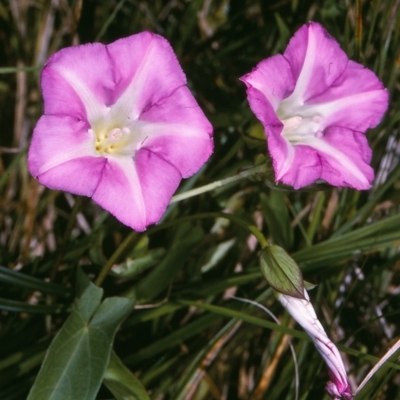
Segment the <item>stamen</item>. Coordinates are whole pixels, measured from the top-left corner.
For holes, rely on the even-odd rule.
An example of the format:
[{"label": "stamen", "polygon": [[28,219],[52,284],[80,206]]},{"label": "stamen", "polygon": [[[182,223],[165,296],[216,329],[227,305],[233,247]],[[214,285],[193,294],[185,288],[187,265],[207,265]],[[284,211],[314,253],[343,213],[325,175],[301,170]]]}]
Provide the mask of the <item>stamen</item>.
[{"label": "stamen", "polygon": [[95,150],[101,154],[126,155],[130,153],[128,146],[132,143],[131,131],[127,126],[123,127],[124,128],[115,127],[110,130],[106,129],[102,129],[101,131],[96,133],[92,128],[87,131],[95,136]]}]

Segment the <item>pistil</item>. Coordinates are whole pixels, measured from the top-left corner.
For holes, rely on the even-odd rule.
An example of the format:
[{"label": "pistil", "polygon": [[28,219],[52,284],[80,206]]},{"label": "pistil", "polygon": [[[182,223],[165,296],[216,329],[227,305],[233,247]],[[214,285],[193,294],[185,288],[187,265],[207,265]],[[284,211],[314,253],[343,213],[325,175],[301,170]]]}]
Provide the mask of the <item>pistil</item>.
[{"label": "pistil", "polygon": [[323,137],[322,119],[319,115],[303,116],[297,115],[292,117],[280,119],[284,126],[282,131],[282,135],[293,145],[300,144],[307,142],[314,137],[319,138]]}]

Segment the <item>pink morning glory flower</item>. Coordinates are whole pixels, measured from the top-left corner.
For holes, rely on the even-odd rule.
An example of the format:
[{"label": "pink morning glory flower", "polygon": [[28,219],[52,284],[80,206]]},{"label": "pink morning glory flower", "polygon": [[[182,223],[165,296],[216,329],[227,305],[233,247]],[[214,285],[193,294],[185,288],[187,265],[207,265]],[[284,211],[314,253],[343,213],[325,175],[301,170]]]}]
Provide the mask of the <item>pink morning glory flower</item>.
[{"label": "pink morning glory flower", "polygon": [[297,189],[321,179],[335,186],[348,186],[359,190],[370,188],[375,174],[370,166],[371,152],[365,134],[365,130],[377,126],[388,106],[388,93],[374,73],[356,62],[349,60],[339,45],[320,24],[311,22],[299,29],[289,43],[283,55],[278,54],[260,62],[254,70],[240,79],[247,85],[247,96],[251,108],[264,127],[270,154],[272,158],[276,181],[290,185]]},{"label": "pink morning glory flower", "polygon": [[182,178],[186,178],[198,171],[212,153],[212,128],[186,85],[186,78],[168,41],[160,36],[146,31],[117,41],[108,45],[96,43],[62,49],[51,57],[43,69],[41,81],[44,101],[44,113],[35,127],[28,155],[29,170],[42,184],[52,189],[61,190],[90,197],[123,223],[139,231],[144,230],[148,225],[159,221]]},{"label": "pink morning glory flower", "polygon": [[278,300],[289,313],[303,328],[311,338],[320,354],[329,368],[329,373],[331,380],[326,386],[326,390],[332,399],[352,399],[353,397],[347,377],[346,371],[338,349],[328,337],[323,327],[317,317],[314,309],[306,290],[304,290],[304,299],[297,298],[287,295],[279,294]]}]

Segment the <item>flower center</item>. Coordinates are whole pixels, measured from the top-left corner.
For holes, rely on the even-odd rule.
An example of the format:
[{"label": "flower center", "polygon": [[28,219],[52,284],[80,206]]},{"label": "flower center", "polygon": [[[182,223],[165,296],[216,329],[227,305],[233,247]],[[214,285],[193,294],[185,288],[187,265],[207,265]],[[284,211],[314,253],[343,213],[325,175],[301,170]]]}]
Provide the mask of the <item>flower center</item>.
[{"label": "flower center", "polygon": [[94,145],[96,152],[100,155],[131,155],[135,152],[132,145],[134,141],[134,136],[131,132],[131,129],[126,126],[124,127],[114,127],[111,129],[108,128],[104,129],[90,129],[89,131],[94,137]]},{"label": "flower center", "polygon": [[282,135],[293,145],[302,143],[314,137],[320,138],[323,137],[323,131],[321,125],[322,119],[319,115],[313,116],[305,116],[297,116],[286,118],[281,120],[284,126],[282,131]]},{"label": "flower center", "polygon": [[324,135],[324,120],[320,112],[315,105],[305,105],[291,96],[290,96],[282,101],[276,113],[283,125],[282,135],[293,145],[306,143],[315,138],[321,139]]},{"label": "flower center", "polygon": [[282,136],[286,138],[292,145],[301,144],[309,144],[312,139],[316,138],[320,139],[324,136],[325,124],[322,110],[315,105],[307,105],[292,96],[289,96],[280,103],[276,113],[283,125]]}]

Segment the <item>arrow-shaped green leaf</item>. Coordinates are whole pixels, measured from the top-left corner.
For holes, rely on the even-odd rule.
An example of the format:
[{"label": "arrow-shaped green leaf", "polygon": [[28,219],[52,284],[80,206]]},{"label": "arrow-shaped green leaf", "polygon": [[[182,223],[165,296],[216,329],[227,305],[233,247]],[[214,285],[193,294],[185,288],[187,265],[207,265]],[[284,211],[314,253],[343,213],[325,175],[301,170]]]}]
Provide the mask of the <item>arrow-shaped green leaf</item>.
[{"label": "arrow-shaped green leaf", "polygon": [[150,399],[145,389],[141,383],[122,362],[114,352],[111,353],[110,361],[104,376],[104,382],[108,389],[110,390],[117,400],[148,400]]},{"label": "arrow-shaped green leaf", "polygon": [[43,364],[29,395],[28,400],[74,400],[81,399],[90,400],[95,398],[101,384],[105,370],[108,364],[113,341],[118,327],[131,311],[134,303],[132,299],[115,297],[106,299],[100,304],[103,290],[90,283],[84,273],[78,273],[78,283],[81,288],[81,294],[76,301],[73,310],[63,326],[54,339],[48,350]]}]

